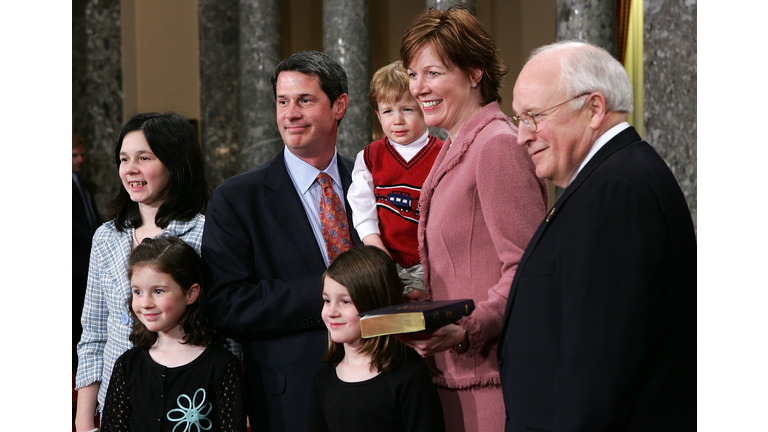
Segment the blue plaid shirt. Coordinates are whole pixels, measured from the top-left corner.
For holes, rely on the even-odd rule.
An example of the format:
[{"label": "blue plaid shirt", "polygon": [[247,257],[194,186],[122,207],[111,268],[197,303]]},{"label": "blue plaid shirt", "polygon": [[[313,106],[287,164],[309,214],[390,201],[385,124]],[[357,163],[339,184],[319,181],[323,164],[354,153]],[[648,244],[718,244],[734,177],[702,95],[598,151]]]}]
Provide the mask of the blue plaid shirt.
[{"label": "blue plaid shirt", "polygon": [[[122,232],[116,231],[114,220],[102,225],[94,234],[90,259],[87,287],[81,320],[83,332],[77,347],[78,361],[75,388],[78,389],[96,382],[100,382],[98,397],[99,410],[103,408],[113,366],[118,357],[132,347],[129,337],[133,324],[129,311],[131,294],[130,281],[127,274],[133,228]],[[187,222],[172,221],[163,233],[177,236],[192,246],[200,254],[204,222],[204,216],[199,214]]]}]

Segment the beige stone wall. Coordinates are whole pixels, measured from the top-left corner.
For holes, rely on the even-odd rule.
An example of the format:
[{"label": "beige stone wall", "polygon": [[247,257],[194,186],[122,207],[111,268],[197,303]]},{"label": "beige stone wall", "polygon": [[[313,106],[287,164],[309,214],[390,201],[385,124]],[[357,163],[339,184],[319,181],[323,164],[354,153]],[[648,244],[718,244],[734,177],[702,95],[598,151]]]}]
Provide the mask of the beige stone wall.
[{"label": "beige stone wall", "polygon": [[200,119],[200,95],[197,0],[121,0],[123,90],[124,94],[123,115],[125,121],[137,112],[152,111],[175,111],[190,119]]},{"label": "beige stone wall", "polygon": [[[200,94],[197,2],[190,0],[155,1],[151,0],[123,0],[121,4],[123,85],[124,98],[123,115],[126,120],[135,112],[155,110],[174,110],[191,119],[200,119]],[[512,88],[514,81],[531,49],[555,40],[555,0],[526,0],[515,2],[504,0],[478,0],[477,14],[485,29],[493,36],[510,71],[505,81],[506,86],[502,91],[502,109],[511,116]],[[371,73],[388,63],[399,58],[399,48],[401,36],[412,20],[424,8],[421,2],[410,0],[370,0]],[[305,49],[322,50],[322,4],[315,0],[292,0],[281,2],[281,22],[283,30],[283,56]]]}]

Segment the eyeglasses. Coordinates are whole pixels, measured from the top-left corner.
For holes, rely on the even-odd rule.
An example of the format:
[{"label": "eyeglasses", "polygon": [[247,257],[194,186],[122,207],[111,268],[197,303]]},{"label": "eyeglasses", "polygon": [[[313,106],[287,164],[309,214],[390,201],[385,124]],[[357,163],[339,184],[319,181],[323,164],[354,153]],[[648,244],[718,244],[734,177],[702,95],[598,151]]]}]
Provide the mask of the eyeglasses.
[{"label": "eyeglasses", "polygon": [[537,131],[537,123],[536,118],[546,115],[545,112],[553,110],[565,104],[574,100],[590,94],[592,93],[583,93],[579,95],[572,98],[561,103],[543,110],[539,112],[534,114],[529,112],[520,114],[512,117],[513,120],[516,126],[518,126],[521,121],[525,127],[529,132],[534,133]]}]

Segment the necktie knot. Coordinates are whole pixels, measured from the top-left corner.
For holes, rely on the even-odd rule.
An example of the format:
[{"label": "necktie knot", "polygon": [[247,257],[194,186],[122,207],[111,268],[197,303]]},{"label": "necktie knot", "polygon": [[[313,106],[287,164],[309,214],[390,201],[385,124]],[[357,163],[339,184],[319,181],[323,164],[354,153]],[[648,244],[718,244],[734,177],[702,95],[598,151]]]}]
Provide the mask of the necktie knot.
[{"label": "necktie knot", "polygon": [[328,189],[332,187],[332,181],[330,177],[327,173],[323,172],[322,172],[318,175],[317,180],[318,182],[323,189],[324,194],[327,193]]}]

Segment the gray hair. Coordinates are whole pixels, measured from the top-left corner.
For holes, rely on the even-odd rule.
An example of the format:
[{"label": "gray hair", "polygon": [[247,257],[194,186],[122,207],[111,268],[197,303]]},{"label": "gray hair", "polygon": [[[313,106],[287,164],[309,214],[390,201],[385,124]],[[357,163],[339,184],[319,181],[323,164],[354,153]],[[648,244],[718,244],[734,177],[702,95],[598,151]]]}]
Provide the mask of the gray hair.
[{"label": "gray hair", "polygon": [[[626,71],[621,63],[614,58],[604,49],[582,41],[575,41],[571,40],[558,42],[535,49],[528,60],[544,52],[561,53],[559,57],[561,66],[560,90],[571,96],[576,96],[584,93],[599,92],[605,97],[607,110],[617,112],[631,113],[633,108],[633,99],[632,88]],[[585,100],[581,99],[573,102],[574,108],[579,109],[578,103],[583,106]]]}]

